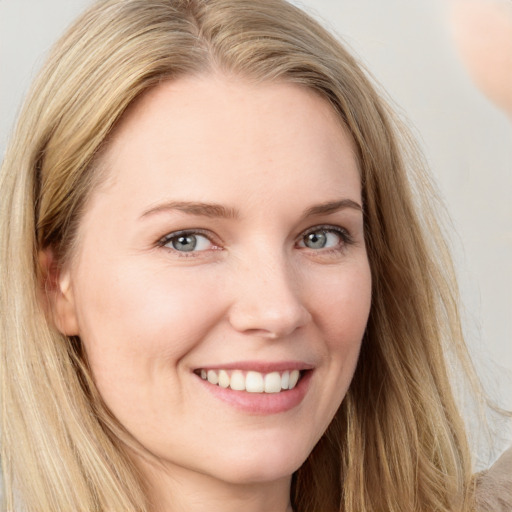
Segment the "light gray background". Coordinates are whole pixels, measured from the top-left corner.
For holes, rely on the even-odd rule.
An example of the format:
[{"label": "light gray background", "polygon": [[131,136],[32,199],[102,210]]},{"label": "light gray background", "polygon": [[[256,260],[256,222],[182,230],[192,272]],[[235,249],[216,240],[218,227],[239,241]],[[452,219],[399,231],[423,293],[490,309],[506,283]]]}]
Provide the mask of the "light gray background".
[{"label": "light gray background", "polygon": [[[512,407],[510,387],[512,370],[512,203],[510,195],[512,188],[512,123],[478,91],[459,62],[451,38],[446,15],[448,0],[304,0],[295,2],[313,14],[344,39],[390,94],[399,112],[407,117],[425,152],[453,220],[454,229],[451,236],[465,305],[465,321],[468,338],[479,369],[492,395],[504,405]],[[0,0],[0,155],[2,155],[22,98],[51,45],[66,26],[91,1],[85,0]]]}]

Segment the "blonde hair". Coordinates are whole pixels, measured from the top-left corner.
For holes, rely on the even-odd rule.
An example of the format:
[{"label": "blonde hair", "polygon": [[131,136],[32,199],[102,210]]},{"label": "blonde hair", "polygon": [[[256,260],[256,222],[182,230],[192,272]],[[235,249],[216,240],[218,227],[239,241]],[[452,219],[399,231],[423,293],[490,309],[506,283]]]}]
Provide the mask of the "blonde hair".
[{"label": "blonde hair", "polygon": [[311,88],[332,105],[354,140],[361,173],[367,245],[373,280],[372,308],[356,373],[347,395],[327,432],[292,479],[292,503],[296,512],[315,511],[472,511],[472,468],[463,422],[458,412],[449,380],[445,351],[454,352],[472,375],[460,329],[456,295],[449,255],[432,211],[438,207],[413,143],[352,56],[326,30],[297,8],[281,0],[104,0],[89,8],[58,43],[33,87],[4,160],[1,174],[0,261],[2,452],[6,510],[12,510],[20,503],[29,511],[148,511],[151,507],[143,479],[124,449],[125,432],[104,406],[94,386],[79,340],[58,334],[44,308],[44,281],[37,258],[41,249],[51,247],[61,262],[72,250],[76,228],[88,198],[103,173],[95,163],[122,114],[139,95],[165,80],[216,70],[257,81],[281,80]]}]

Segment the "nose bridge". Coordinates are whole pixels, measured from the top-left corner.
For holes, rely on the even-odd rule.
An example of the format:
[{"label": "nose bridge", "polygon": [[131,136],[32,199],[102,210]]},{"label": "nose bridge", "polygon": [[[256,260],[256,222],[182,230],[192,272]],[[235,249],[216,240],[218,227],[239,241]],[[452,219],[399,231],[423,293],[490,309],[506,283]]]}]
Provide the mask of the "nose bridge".
[{"label": "nose bridge", "polygon": [[238,262],[239,263],[234,281],[234,299],[230,314],[230,322],[236,330],[243,332],[250,332],[264,337],[275,338],[286,336],[307,323],[310,317],[310,313],[303,302],[301,296],[301,286],[299,277],[291,261],[282,248],[276,248],[270,249],[268,245],[261,245],[259,250],[255,250]]}]

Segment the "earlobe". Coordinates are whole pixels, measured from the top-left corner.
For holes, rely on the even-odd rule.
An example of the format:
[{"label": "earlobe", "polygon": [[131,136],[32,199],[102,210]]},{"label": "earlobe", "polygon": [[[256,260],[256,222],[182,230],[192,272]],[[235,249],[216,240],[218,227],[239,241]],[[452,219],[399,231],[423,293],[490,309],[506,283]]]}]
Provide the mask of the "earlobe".
[{"label": "earlobe", "polygon": [[68,336],[75,336],[79,334],[71,276],[69,270],[59,266],[56,260],[52,249],[48,248],[39,252],[39,262],[41,273],[41,281],[42,287],[44,308],[48,318],[61,333]]}]

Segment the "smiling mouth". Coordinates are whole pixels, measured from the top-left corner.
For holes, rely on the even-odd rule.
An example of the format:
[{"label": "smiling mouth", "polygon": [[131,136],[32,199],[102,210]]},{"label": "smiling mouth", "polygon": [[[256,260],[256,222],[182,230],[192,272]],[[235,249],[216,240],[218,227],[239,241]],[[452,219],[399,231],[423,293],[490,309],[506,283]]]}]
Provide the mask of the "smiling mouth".
[{"label": "smiling mouth", "polygon": [[287,371],[280,372],[276,371],[268,373],[262,373],[255,371],[229,370],[218,369],[198,369],[195,372],[199,377],[213,385],[238,391],[243,391],[251,393],[279,393],[290,390],[295,388],[303,375],[303,372],[296,369]]}]

